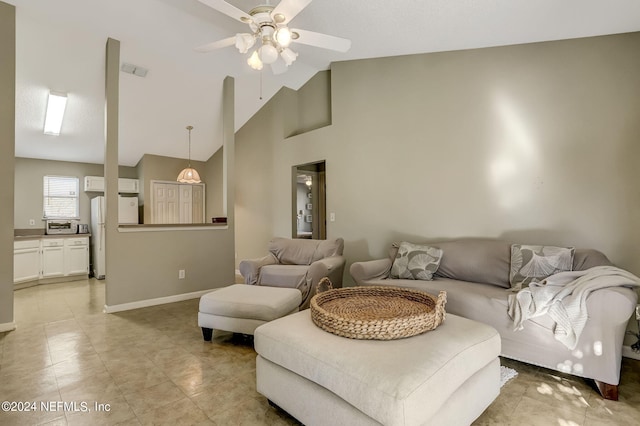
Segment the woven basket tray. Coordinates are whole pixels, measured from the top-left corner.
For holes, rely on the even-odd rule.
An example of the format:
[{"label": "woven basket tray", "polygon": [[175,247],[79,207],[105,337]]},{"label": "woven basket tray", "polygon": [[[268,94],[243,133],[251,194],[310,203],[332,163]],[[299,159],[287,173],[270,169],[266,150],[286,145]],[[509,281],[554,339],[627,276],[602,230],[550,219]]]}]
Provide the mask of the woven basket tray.
[{"label": "woven basket tray", "polygon": [[[310,302],[311,316],[314,323],[324,330],[337,335],[354,339],[391,340],[413,336],[434,329],[445,320],[446,292],[440,291],[437,299],[426,293],[418,291],[391,287],[367,287],[332,289],[315,295]],[[323,283],[322,279],[318,287]]]}]

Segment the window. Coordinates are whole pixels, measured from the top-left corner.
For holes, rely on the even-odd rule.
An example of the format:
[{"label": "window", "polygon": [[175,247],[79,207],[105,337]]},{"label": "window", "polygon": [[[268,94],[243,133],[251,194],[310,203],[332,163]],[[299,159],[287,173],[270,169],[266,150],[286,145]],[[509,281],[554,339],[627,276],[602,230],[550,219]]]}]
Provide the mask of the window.
[{"label": "window", "polygon": [[52,176],[44,176],[43,183],[43,204],[44,218],[79,218],[79,179],[76,177]]}]

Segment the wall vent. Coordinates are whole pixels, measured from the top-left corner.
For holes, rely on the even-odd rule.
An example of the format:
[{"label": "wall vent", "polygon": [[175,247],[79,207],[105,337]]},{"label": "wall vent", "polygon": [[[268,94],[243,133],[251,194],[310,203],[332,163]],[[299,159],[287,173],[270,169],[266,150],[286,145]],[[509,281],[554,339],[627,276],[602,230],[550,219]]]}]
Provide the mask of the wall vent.
[{"label": "wall vent", "polygon": [[126,73],[132,74],[140,77],[144,77],[148,74],[148,70],[142,67],[135,65],[126,63],[122,63],[121,70]]}]

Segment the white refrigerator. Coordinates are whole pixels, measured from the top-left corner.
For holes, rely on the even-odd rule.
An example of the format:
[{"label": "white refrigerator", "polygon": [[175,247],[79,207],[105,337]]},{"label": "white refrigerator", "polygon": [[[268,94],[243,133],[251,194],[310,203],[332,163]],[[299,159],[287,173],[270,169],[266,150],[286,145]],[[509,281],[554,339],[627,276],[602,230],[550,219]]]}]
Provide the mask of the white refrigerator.
[{"label": "white refrigerator", "polygon": [[[98,279],[105,279],[105,222],[106,216],[104,196],[99,196],[91,199],[91,253],[94,276]],[[118,195],[118,224],[138,224],[138,197],[125,197]]]}]

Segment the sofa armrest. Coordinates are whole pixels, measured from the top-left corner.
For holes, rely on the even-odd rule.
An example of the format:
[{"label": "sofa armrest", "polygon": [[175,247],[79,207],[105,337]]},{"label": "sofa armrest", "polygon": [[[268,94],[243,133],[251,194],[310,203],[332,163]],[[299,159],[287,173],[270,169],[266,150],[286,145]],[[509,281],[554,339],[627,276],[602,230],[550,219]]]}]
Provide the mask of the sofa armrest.
[{"label": "sofa armrest", "polygon": [[277,264],[278,262],[276,258],[273,254],[270,254],[261,258],[253,259],[242,260],[239,265],[239,270],[241,274],[245,279],[245,283],[253,285],[257,284],[260,270],[261,267],[272,264]]},{"label": "sofa armrest", "polygon": [[611,287],[596,290],[590,293],[586,300],[587,307],[587,311],[589,315],[589,321],[595,320],[602,324],[602,322],[626,325],[634,313],[638,297],[636,291],[630,288],[624,287]]},{"label": "sofa armrest", "polygon": [[303,285],[299,288],[302,293],[303,301],[299,308],[302,310],[308,308],[312,297],[316,294],[316,287],[319,281],[324,277],[328,277],[332,284],[333,288],[341,288],[344,269],[346,261],[345,257],[341,255],[335,255],[318,260],[312,263],[307,271]]},{"label": "sofa armrest", "polygon": [[332,282],[332,285],[336,288],[342,287],[342,272],[340,272],[340,279],[332,279],[331,277],[336,275],[335,271],[343,271],[346,261],[345,256],[337,255],[321,259],[311,264],[307,273],[307,277],[311,279],[311,282],[315,285],[324,277],[329,277]]},{"label": "sofa armrest", "polygon": [[350,273],[357,285],[361,285],[365,281],[373,279],[387,279],[391,270],[392,262],[390,258],[359,262],[354,262],[350,268]]}]

